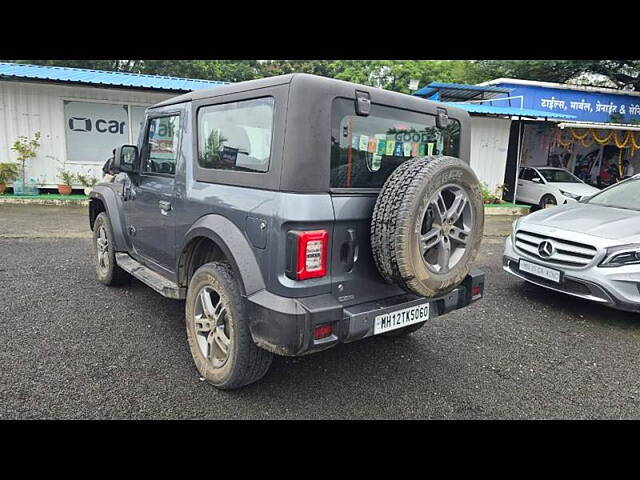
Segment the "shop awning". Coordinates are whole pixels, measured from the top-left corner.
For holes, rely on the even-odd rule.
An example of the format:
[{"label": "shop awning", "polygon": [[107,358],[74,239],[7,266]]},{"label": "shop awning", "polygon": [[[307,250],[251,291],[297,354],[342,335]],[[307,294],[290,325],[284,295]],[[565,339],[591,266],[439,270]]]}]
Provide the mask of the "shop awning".
[{"label": "shop awning", "polygon": [[414,92],[413,95],[423,97],[429,99],[438,93],[438,99],[443,101],[452,100],[460,100],[465,101],[482,99],[483,100],[510,93],[511,89],[489,86],[482,86],[462,84],[450,83],[433,82],[428,85]]},{"label": "shop awning", "polygon": [[500,115],[515,117],[544,118],[558,120],[568,120],[576,118],[574,115],[563,114],[559,113],[514,107],[504,106],[496,106],[479,104],[465,103],[442,102],[448,105],[463,109],[470,113]]},{"label": "shop awning", "polygon": [[618,124],[606,123],[608,124],[598,123],[576,122],[571,123],[563,122],[558,124],[559,129],[570,128],[595,129],[620,130],[640,131],[640,125]]}]

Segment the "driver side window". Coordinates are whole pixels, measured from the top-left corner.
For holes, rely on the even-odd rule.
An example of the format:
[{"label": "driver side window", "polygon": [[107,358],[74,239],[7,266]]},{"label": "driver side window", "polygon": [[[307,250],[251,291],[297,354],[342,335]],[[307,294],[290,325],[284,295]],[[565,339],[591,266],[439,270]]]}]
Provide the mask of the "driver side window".
[{"label": "driver side window", "polygon": [[149,121],[149,125],[145,147],[145,156],[143,164],[143,173],[174,175],[177,160],[177,156],[180,140],[180,115],[177,114],[168,116],[153,118]]}]

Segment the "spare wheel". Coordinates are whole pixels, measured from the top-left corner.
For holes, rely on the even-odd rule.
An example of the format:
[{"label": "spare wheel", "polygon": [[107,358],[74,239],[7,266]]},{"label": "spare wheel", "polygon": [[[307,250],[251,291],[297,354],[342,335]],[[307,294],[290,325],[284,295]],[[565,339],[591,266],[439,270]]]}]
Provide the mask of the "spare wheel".
[{"label": "spare wheel", "polygon": [[418,295],[429,297],[445,294],[459,284],[469,272],[477,255],[483,235],[484,211],[479,180],[469,165],[457,158],[445,156],[415,157],[402,163],[385,182],[375,204],[371,227],[371,238],[372,250],[377,268],[384,279]]}]

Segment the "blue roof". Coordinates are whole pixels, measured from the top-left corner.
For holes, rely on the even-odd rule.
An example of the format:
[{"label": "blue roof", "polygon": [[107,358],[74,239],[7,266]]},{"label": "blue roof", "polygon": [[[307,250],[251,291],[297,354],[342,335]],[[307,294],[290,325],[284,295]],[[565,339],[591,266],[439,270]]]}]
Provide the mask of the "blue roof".
[{"label": "blue roof", "polygon": [[465,99],[478,97],[483,94],[488,94],[483,98],[490,98],[499,94],[508,93],[512,90],[504,87],[487,86],[483,86],[464,84],[453,83],[431,82],[431,83],[413,93],[413,95],[427,98],[432,97],[435,93],[440,92],[442,96],[453,96]]},{"label": "blue roof", "polygon": [[229,83],[219,81],[203,80],[165,76],[129,73],[64,67],[32,65],[8,63],[0,63],[0,79],[7,78],[17,78],[77,83],[94,85],[126,87],[176,91],[186,92],[195,90],[211,88]]},{"label": "blue roof", "polygon": [[577,118],[576,116],[545,111],[529,109],[524,109],[516,107],[502,106],[496,106],[479,104],[465,103],[443,102],[441,103],[463,109],[471,113],[501,115],[520,116],[536,118],[571,119]]}]

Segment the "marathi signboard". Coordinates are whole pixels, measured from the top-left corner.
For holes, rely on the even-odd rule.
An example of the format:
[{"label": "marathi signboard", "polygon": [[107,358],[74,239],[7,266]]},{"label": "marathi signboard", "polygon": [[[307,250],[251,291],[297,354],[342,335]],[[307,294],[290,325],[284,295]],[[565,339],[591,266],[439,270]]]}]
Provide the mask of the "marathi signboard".
[{"label": "marathi signboard", "polygon": [[[627,123],[632,120],[640,120],[640,96],[634,95],[609,94],[605,93],[527,85],[504,83],[495,86],[513,89],[507,96],[512,97],[524,97],[523,104],[524,108],[557,113],[563,113],[575,116],[576,121],[607,123],[613,121]],[[520,106],[518,98],[511,99],[512,106]],[[494,102],[495,105],[504,105],[505,101]]]}]

